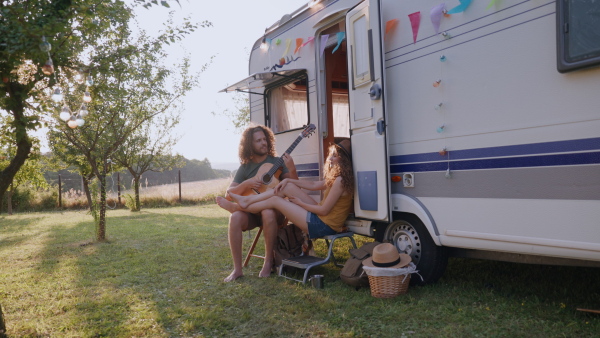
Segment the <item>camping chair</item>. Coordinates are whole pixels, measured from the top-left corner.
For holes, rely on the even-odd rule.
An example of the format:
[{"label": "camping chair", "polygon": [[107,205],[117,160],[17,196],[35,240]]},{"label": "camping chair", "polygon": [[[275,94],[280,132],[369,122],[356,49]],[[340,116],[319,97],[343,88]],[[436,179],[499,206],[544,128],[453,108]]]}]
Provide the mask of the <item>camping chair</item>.
[{"label": "camping chair", "polygon": [[[265,259],[265,257],[260,255],[254,254],[254,251],[257,244],[261,236],[263,230],[263,226],[259,226],[258,231],[254,237],[253,241],[244,260],[243,265],[243,267],[247,267],[247,266],[249,262],[250,258],[254,257],[257,258]],[[283,221],[280,223],[278,228],[282,228],[288,224],[288,219],[283,217]]]}]

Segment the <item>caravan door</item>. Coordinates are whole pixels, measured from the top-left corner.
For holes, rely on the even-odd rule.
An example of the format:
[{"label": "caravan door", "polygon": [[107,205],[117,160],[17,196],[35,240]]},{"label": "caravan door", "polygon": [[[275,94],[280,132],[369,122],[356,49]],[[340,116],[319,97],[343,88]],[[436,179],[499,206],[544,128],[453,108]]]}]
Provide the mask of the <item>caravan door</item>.
[{"label": "caravan door", "polygon": [[356,180],[355,205],[355,217],[375,220],[390,220],[389,201],[389,186],[386,141],[384,104],[382,58],[381,51],[381,30],[379,0],[366,0],[346,14],[347,43],[349,47],[348,59],[349,81],[350,125],[353,157],[353,167]]}]

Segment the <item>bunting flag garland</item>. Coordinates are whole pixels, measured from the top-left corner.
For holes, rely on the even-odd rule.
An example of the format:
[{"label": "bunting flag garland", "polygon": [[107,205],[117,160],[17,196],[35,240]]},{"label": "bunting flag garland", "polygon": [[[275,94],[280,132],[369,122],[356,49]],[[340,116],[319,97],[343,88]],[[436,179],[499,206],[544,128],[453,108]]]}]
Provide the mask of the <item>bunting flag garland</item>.
[{"label": "bunting flag garland", "polygon": [[303,40],[303,38],[297,38],[296,41],[296,47],[294,51],[294,55],[295,54],[299,51],[302,46]]},{"label": "bunting flag garland", "polygon": [[345,38],[345,32],[338,32],[337,34],[336,32],[337,40],[337,44],[333,51],[332,50],[332,54],[336,52]]},{"label": "bunting flag garland", "polygon": [[413,34],[413,40],[415,44],[417,39],[421,16],[420,12],[416,12],[408,15],[411,23]]},{"label": "bunting flag garland", "polygon": [[489,10],[496,2],[496,0],[491,0],[487,7],[486,6],[486,10]]},{"label": "bunting flag garland", "polygon": [[306,42],[303,43],[300,48],[302,48],[314,40],[314,37],[310,36],[312,37],[308,37]]},{"label": "bunting flag garland", "polygon": [[288,54],[292,40],[288,38],[287,40],[286,38],[286,48],[282,56],[283,57],[284,57]]},{"label": "bunting flag garland", "polygon": [[399,20],[397,19],[394,19],[387,21],[385,27],[385,32],[384,36],[387,37],[390,32],[393,31],[394,31],[398,24]]},{"label": "bunting flag garland", "polygon": [[[430,18],[436,33],[437,34],[439,33],[439,29],[442,16],[443,16],[443,12],[445,8],[445,3],[436,6],[431,9],[430,14]],[[496,0],[491,0],[494,1]]]},{"label": "bunting flag garland", "polygon": [[454,14],[464,12],[469,5],[471,4],[472,0],[459,0],[461,4],[451,9],[446,13],[448,14]]},{"label": "bunting flag garland", "polygon": [[323,35],[321,36],[320,51],[320,56],[322,57],[324,50],[326,46],[327,41],[329,37],[329,35]]}]

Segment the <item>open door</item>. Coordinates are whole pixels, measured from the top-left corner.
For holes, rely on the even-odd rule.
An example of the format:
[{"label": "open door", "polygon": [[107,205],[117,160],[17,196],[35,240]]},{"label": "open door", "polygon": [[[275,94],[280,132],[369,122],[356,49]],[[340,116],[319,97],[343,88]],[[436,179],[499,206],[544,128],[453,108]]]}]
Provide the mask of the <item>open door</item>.
[{"label": "open door", "polygon": [[346,14],[346,22],[348,53],[349,85],[350,123],[354,173],[356,179],[355,208],[355,217],[386,221],[390,219],[389,202],[389,186],[386,141],[386,128],[384,108],[383,75],[381,48],[381,30],[379,1],[375,0],[366,0]]}]

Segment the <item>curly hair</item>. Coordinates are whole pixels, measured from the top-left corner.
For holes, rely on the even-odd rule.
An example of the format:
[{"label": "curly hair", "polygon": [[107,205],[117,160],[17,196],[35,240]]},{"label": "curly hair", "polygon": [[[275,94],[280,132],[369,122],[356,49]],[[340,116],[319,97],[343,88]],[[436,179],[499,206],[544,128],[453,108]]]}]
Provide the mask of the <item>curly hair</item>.
[{"label": "curly hair", "polygon": [[239,146],[239,158],[241,164],[245,164],[249,163],[252,159],[254,155],[253,146],[253,136],[255,132],[261,131],[265,134],[267,142],[268,153],[267,154],[274,157],[276,156],[275,143],[275,138],[273,133],[270,128],[260,125],[251,125],[243,131]]},{"label": "curly hair", "polygon": [[334,165],[330,162],[329,155],[325,163],[324,177],[325,183],[327,187],[331,187],[338,176],[341,176],[342,180],[342,186],[345,193],[352,194],[354,190],[354,180],[353,173],[352,164],[351,160],[345,152],[339,151],[337,145],[333,144],[328,148],[328,154],[332,154],[332,152],[335,152],[339,158],[338,164]]}]

